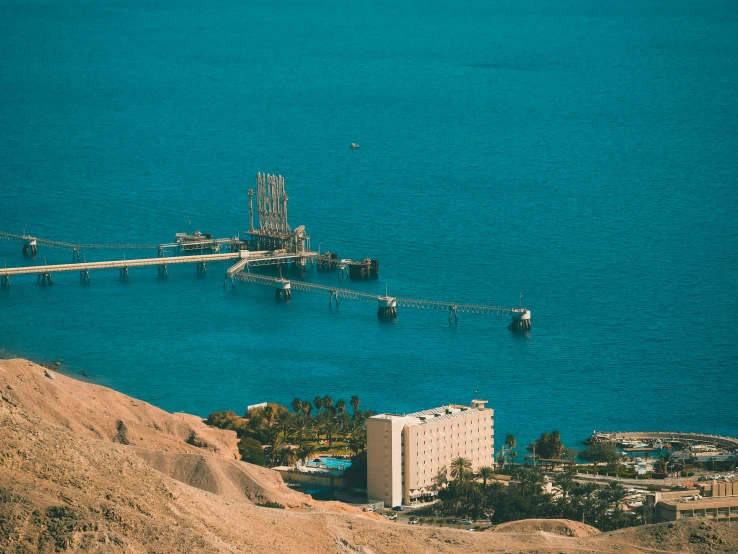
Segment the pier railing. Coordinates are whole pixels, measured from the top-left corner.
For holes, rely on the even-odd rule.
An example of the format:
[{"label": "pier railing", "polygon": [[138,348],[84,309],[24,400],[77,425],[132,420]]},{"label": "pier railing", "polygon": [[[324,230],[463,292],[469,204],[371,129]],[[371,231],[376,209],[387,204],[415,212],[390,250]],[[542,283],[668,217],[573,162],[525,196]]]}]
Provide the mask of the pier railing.
[{"label": "pier railing", "polygon": [[[236,279],[247,282],[270,286],[275,286],[280,283],[289,282],[292,290],[296,290],[330,295],[344,299],[348,299],[376,303],[387,296],[361,292],[355,290],[268,276],[245,272],[231,273],[239,265],[244,266],[240,263],[229,269],[229,273]],[[456,311],[462,313],[509,316],[515,312],[519,312],[520,308],[514,308],[486,305],[466,304],[450,302],[394,297],[397,306],[419,309]]]},{"label": "pier railing", "polygon": [[8,276],[76,271],[87,271],[103,269],[143,267],[148,266],[162,266],[174,264],[215,262],[231,260],[239,257],[239,253],[227,253],[223,254],[215,254],[171,257],[167,258],[147,258],[109,261],[46,265],[8,268],[0,268],[0,276]]},{"label": "pier railing", "polygon": [[142,244],[98,244],[94,243],[88,244],[77,244],[25,235],[14,234],[0,231],[0,239],[21,242],[29,240],[35,240],[37,245],[70,250],[89,249],[156,249],[162,247],[178,246],[178,244],[166,245]]}]

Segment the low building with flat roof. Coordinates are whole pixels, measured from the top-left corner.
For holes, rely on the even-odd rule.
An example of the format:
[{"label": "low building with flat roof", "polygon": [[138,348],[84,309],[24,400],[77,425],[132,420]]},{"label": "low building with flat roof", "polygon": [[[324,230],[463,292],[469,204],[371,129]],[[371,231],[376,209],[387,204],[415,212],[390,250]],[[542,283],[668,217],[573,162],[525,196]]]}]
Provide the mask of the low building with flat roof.
[{"label": "low building with flat roof", "polygon": [[650,522],[657,523],[674,521],[687,518],[703,518],[712,519],[717,521],[738,522],[738,481],[703,483],[695,489],[662,493],[657,492],[646,495],[647,505],[652,509]]},{"label": "low building with flat roof", "polygon": [[723,522],[738,522],[738,496],[730,496],[726,497],[711,497],[688,500],[675,499],[661,500],[655,505],[653,522],[658,523],[675,521],[688,518],[705,518]]},{"label": "low building with flat roof", "polygon": [[469,459],[475,472],[481,466],[494,466],[494,411],[486,406],[486,400],[472,400],[470,406],[452,404],[404,415],[394,414],[379,414],[367,419],[367,485],[369,498],[380,499],[389,507],[409,503],[421,497],[436,495],[436,477],[440,471],[449,471],[452,459],[463,457]]}]

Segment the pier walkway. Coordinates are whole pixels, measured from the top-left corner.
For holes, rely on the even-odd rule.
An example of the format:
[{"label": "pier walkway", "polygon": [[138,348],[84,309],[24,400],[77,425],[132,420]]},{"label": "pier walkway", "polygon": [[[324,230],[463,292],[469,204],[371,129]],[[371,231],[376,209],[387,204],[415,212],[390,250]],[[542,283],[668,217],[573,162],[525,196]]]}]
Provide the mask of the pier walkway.
[{"label": "pier walkway", "polygon": [[240,253],[227,253],[223,254],[195,255],[162,258],[127,259],[111,261],[89,262],[6,268],[0,268],[0,276],[3,286],[9,286],[11,276],[35,274],[43,278],[43,282],[51,284],[51,273],[78,271],[89,281],[89,271],[119,268],[122,272],[124,269],[126,278],[128,268],[137,267],[159,266],[161,274],[166,274],[166,266],[172,264],[194,263],[198,264],[198,272],[205,272],[205,263],[231,260],[239,257]]},{"label": "pier walkway", "polygon": [[515,320],[529,315],[529,311],[523,308],[514,308],[498,306],[470,304],[397,297],[393,297],[361,292],[354,290],[334,287],[330,286],[261,275],[245,272],[230,272],[237,267],[234,266],[228,270],[231,277],[241,281],[275,287],[277,291],[289,289],[330,295],[329,306],[335,298],[336,306],[339,298],[348,299],[377,304],[380,306],[380,310],[388,308],[402,307],[433,310],[448,310],[450,319],[460,313],[512,316]]},{"label": "pier walkway", "polygon": [[89,281],[89,272],[94,270],[113,269],[117,268],[121,270],[121,277],[128,278],[128,268],[139,267],[158,266],[160,276],[167,276],[167,265],[175,264],[194,263],[198,265],[198,273],[206,273],[206,262],[217,262],[235,260],[240,260],[228,270],[227,275],[240,271],[247,266],[254,266],[275,265],[298,261],[305,262],[318,256],[316,252],[303,252],[296,254],[292,254],[270,251],[240,251],[232,253],[200,254],[167,257],[141,258],[92,262],[76,262],[64,264],[41,265],[21,267],[0,268],[0,279],[3,287],[10,286],[10,277],[22,275],[38,275],[40,281],[46,284],[51,284],[51,273],[79,271],[83,281]]},{"label": "pier walkway", "polygon": [[48,247],[72,250],[87,249],[157,249],[161,247],[174,247],[179,245],[175,243],[166,245],[152,244],[76,244],[48,239],[15,234],[0,231],[0,239],[20,242],[24,242],[34,240],[38,246],[46,246]]},{"label": "pier walkway", "polygon": [[242,244],[238,238],[208,238],[204,237],[193,240],[177,240],[176,242],[156,244],[146,244],[124,243],[120,244],[100,243],[82,243],[78,244],[62,241],[36,237],[25,234],[21,235],[0,231],[0,239],[9,241],[20,242],[24,244],[24,254],[30,253],[36,255],[38,247],[42,246],[65,250],[70,250],[74,253],[73,262],[80,262],[80,250],[99,250],[103,249],[112,250],[145,249],[157,250],[159,257],[163,257],[165,252],[173,250],[190,251],[200,251],[210,249],[218,254],[222,245],[231,246],[231,252],[236,252],[241,249]]}]

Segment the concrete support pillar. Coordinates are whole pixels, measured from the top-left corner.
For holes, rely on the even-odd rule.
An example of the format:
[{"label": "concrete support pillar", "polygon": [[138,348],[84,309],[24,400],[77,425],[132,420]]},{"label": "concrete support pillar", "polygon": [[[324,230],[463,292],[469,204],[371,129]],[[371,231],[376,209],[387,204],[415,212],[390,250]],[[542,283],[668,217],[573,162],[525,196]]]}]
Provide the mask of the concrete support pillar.
[{"label": "concrete support pillar", "polygon": [[90,283],[90,274],[88,270],[84,270],[80,271],[80,282],[84,284],[86,284]]},{"label": "concrete support pillar", "polygon": [[119,277],[121,281],[127,281],[129,278],[129,274],[128,267],[123,267],[119,269]]},{"label": "concrete support pillar", "polygon": [[384,319],[394,319],[397,317],[396,304],[396,299],[392,297],[387,296],[383,297],[378,297],[378,309],[377,314],[379,318]]},{"label": "concrete support pillar", "polygon": [[27,255],[36,256],[37,254],[37,240],[35,237],[26,236],[24,239],[24,243],[22,251],[24,256],[29,256]]},{"label": "concrete support pillar", "polygon": [[168,267],[166,263],[159,265],[158,268],[158,276],[161,278],[167,278],[168,276]]},{"label": "concrete support pillar", "polygon": [[287,300],[291,298],[291,285],[290,281],[286,280],[281,280],[276,282],[275,287],[275,299],[279,300],[283,298]]},{"label": "concrete support pillar", "polygon": [[10,286],[10,276],[8,275],[4,275],[0,277],[0,288],[9,288]]},{"label": "concrete support pillar", "polygon": [[329,307],[331,307],[334,299],[335,299],[335,304],[337,308],[338,306],[338,294],[336,290],[332,290],[329,297]]},{"label": "concrete support pillar", "polygon": [[524,331],[529,331],[531,327],[530,311],[522,308],[518,309],[514,309],[512,313],[512,319],[511,323],[508,328],[513,331],[517,332]]}]

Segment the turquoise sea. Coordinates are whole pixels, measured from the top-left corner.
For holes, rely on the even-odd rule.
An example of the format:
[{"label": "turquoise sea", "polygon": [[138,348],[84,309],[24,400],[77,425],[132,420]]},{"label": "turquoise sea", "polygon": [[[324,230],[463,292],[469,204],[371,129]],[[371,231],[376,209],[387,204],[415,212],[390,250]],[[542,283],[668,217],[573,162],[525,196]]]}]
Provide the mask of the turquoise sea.
[{"label": "turquoise sea", "polygon": [[[575,445],[594,430],[673,429],[738,435],[738,225],[738,7],[734,0],[641,0],[279,1],[0,0],[0,230],[74,242],[163,243],[188,227],[229,237],[248,228],[248,192],[258,171],[283,174],[289,196],[290,224],[305,225],[314,245],[357,260],[367,255],[380,260],[380,280],[348,284],[360,290],[431,299],[516,306],[522,291],[534,325],[529,336],[512,334],[504,317],[465,315],[450,326],[446,313],[401,309],[394,323],[379,322],[373,305],[347,301],[329,310],[326,296],[295,292],[290,303],[276,303],[270,288],[240,283],[234,290],[221,286],[227,264],[210,265],[204,278],[191,265],[170,267],[168,281],[158,281],[155,269],[132,269],[130,282],[120,283],[117,270],[93,273],[90,286],[80,285],[77,273],[56,274],[53,287],[37,286],[35,277],[15,278],[10,289],[0,291],[0,347],[2,354],[63,363],[61,369],[172,410],[202,414],[259,402],[359,394],[362,408],[403,413],[483,396],[496,411],[496,434],[515,433],[523,446],[544,431],[559,429],[566,444]],[[18,243],[0,241],[0,264],[70,262],[70,252],[43,248],[35,260],[24,259]],[[139,251],[87,251],[86,260],[156,255]],[[336,284],[336,275],[312,273],[305,279]]]}]

